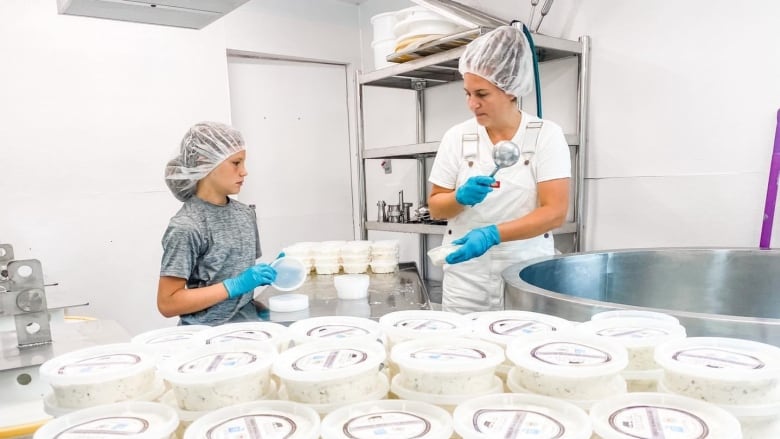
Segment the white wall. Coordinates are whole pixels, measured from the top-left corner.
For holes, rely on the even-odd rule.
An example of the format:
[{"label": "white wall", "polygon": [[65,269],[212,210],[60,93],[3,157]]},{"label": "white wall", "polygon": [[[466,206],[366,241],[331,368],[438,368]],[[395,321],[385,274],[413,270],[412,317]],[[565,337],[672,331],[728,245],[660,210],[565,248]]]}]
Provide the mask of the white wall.
[{"label": "white wall", "polygon": [[[72,312],[117,321],[131,333],[171,324],[177,319],[163,319],[156,310],[156,291],[161,252],[160,239],[168,221],[180,205],[169,193],[162,178],[164,164],[172,155],[185,129],[199,120],[231,121],[226,48],[354,62],[359,59],[356,28],[358,7],[333,0],[254,0],[200,31],[61,15],[57,14],[55,0],[5,0],[0,3],[0,51],[4,60],[0,75],[0,186],[4,203],[0,217],[0,242],[14,244],[16,259],[40,258],[48,281],[57,281],[61,286],[47,289],[49,295],[68,292],[89,299],[90,306]],[[305,36],[302,29],[327,38]]]}]

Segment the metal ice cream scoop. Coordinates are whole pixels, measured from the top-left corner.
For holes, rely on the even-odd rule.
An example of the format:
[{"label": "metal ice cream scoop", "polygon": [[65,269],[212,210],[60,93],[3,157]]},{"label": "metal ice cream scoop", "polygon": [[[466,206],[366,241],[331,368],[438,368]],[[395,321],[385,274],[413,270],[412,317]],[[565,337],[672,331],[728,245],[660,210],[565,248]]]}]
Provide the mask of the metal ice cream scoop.
[{"label": "metal ice cream scoop", "polygon": [[499,169],[512,166],[518,162],[520,155],[520,149],[516,144],[510,141],[501,141],[493,148],[493,159],[496,167],[489,176],[492,177],[496,174]]}]

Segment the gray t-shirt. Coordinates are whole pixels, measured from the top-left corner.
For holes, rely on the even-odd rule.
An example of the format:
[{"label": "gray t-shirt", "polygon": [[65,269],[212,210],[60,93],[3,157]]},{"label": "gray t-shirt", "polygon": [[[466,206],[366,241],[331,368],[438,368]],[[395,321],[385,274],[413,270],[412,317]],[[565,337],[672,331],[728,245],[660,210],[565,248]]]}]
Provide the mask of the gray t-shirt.
[{"label": "gray t-shirt", "polygon": [[[180,210],[171,219],[162,239],[163,252],[160,275],[187,279],[186,288],[199,288],[219,283],[226,279],[234,277],[253,265],[261,253],[256,214],[252,208],[233,199],[223,206],[212,204],[193,196],[185,202]],[[203,310],[190,314],[181,315],[181,324],[197,324],[218,325],[233,320],[243,319],[239,312],[243,306],[251,306],[252,294],[245,294],[235,299],[227,299]]]}]

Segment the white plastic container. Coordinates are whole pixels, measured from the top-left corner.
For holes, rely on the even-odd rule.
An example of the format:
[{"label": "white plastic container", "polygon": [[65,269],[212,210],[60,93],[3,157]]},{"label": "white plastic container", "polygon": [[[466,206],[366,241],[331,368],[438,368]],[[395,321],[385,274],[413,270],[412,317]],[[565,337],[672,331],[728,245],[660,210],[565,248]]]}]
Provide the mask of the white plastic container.
[{"label": "white plastic container", "polygon": [[122,343],[118,344],[101,345],[74,351],[51,359],[42,364],[40,368],[40,377],[53,388],[54,404],[60,408],[71,409],[85,408],[98,405],[137,399],[155,390],[155,366],[158,358],[146,347],[138,344]]},{"label": "white plastic container", "polygon": [[294,347],[281,354],[273,366],[273,373],[280,378],[290,400],[310,404],[326,404],[355,402],[364,400],[365,396],[374,393],[380,384],[378,380],[379,370],[386,357],[385,350],[381,343],[356,339],[347,344],[337,341],[314,341]]},{"label": "white plastic container", "polygon": [[568,399],[583,400],[594,400],[626,392],[626,384],[620,373],[626,368],[628,361],[626,349],[613,341],[600,337],[569,333],[559,334],[540,334],[536,336],[514,340],[507,346],[506,355],[516,366],[516,379],[521,386],[533,393]]},{"label": "white plastic container", "polygon": [[308,272],[313,268],[314,262],[313,248],[318,244],[314,242],[299,242],[285,248],[283,250],[286,256],[293,257],[298,259],[303,262]]},{"label": "white plastic container", "polygon": [[392,312],[380,317],[379,322],[381,328],[388,338],[390,347],[405,340],[434,336],[453,337],[460,337],[469,335],[472,331],[471,320],[459,314],[443,311],[421,310],[405,310]]},{"label": "white plastic container", "polygon": [[383,337],[379,323],[371,319],[351,316],[319,316],[293,322],[289,327],[293,341],[297,345],[320,340],[332,340],[345,342],[347,339],[351,340],[356,339],[364,342],[381,341]]},{"label": "white plastic container", "polygon": [[433,264],[437,266],[441,266],[445,264],[447,256],[451,253],[458,249],[461,245],[450,244],[446,244],[441,246],[433,248],[427,252],[427,255]]},{"label": "white plastic container", "polygon": [[133,401],[105,405],[79,410],[48,422],[35,432],[34,439],[80,439],[118,437],[133,439],[174,439],[176,430],[178,426],[178,420],[175,410],[160,403]]},{"label": "white plastic container", "polygon": [[502,393],[504,387],[502,382],[498,377],[494,377],[493,385],[486,391],[476,394],[434,394],[415,391],[404,386],[405,379],[402,374],[393,376],[390,387],[391,393],[401,399],[424,402],[435,405],[444,409],[451,413],[453,412],[456,406],[468,400],[477,396],[496,394]]},{"label": "white plastic container", "polygon": [[398,11],[391,11],[378,14],[371,17],[370,22],[372,26],[373,36],[374,41],[390,39],[394,39],[395,35],[393,29],[398,20]]},{"label": "white plastic container", "polygon": [[[43,408],[46,413],[54,417],[61,417],[79,410],[83,410],[83,408],[71,408],[59,406],[53,392],[44,396],[43,401]],[[158,378],[155,378],[152,389],[134,398],[129,399],[125,401],[142,401],[153,402],[158,400],[166,391],[166,386],[162,379]]]},{"label": "white plastic container", "polygon": [[590,415],[595,433],[602,439],[657,438],[709,438],[738,439],[742,438],[740,424],[734,416],[712,404],[681,396],[656,393],[632,393],[614,397],[598,402],[591,408]]},{"label": "white plastic container", "polygon": [[590,439],[592,431],[591,421],[583,410],[569,403],[543,396],[527,394],[499,394],[478,397],[465,401],[456,408],[453,416],[455,431],[464,439],[507,438],[537,438]]},{"label": "white plastic container", "polygon": [[349,241],[344,244],[340,249],[340,253],[342,258],[348,258],[352,257],[357,258],[366,258],[370,257],[371,252],[372,242],[365,240],[358,240],[354,241]]},{"label": "white plastic container", "polygon": [[277,274],[276,279],[272,282],[271,286],[280,291],[294,291],[301,287],[305,282],[309,271],[304,263],[300,260],[294,257],[286,256],[275,260],[270,265],[276,270]]},{"label": "white plastic container", "polygon": [[603,319],[614,318],[646,318],[659,320],[678,325],[680,324],[679,320],[674,316],[664,313],[652,311],[640,310],[622,309],[620,310],[613,310],[600,312],[591,316],[591,321],[595,321]]},{"label": "white plastic container", "polygon": [[187,429],[183,439],[251,438],[317,439],[320,433],[320,417],[314,410],[301,404],[285,401],[257,401],[232,406],[214,411],[197,419]]},{"label": "white plastic container", "polygon": [[403,378],[402,387],[417,392],[446,395],[480,394],[490,390],[494,383],[496,369],[505,359],[503,349],[492,343],[476,339],[445,337],[429,337],[416,340],[410,340],[397,344],[392,348],[391,357],[392,362],[399,366],[400,373]]},{"label": "white plastic container", "polygon": [[188,349],[192,343],[201,344],[195,339],[198,333],[212,327],[203,325],[181,325],[153,330],[141,333],[135,336],[130,341],[134,344],[145,345],[163,360],[171,356],[174,352]]},{"label": "white plastic container", "polygon": [[453,431],[451,415],[446,411],[434,405],[417,401],[395,400],[380,400],[353,404],[334,411],[323,418],[321,426],[321,438],[326,439],[352,439],[356,438],[367,439],[384,439],[388,438],[399,439],[449,439]]},{"label": "white plastic container", "polygon": [[289,313],[296,312],[308,309],[309,305],[309,299],[306,294],[289,293],[287,294],[283,294],[272,296],[268,299],[268,306],[270,311],[274,313]]},{"label": "white plastic container", "polygon": [[643,370],[630,370],[626,369],[621,374],[624,378],[626,380],[628,392],[658,392],[658,383],[663,375],[663,369]]},{"label": "white plastic container", "polygon": [[704,337],[695,337],[663,343],[656,348],[655,360],[665,370],[661,383],[671,392],[718,404],[735,405],[760,404],[780,402],[780,348],[759,342],[730,338]]},{"label": "white plastic container", "polygon": [[[384,373],[377,373],[375,377],[375,384],[372,386],[373,390],[360,396],[359,399],[350,401],[339,401],[324,403],[314,403],[300,402],[313,409],[318,413],[323,416],[346,406],[356,403],[368,401],[373,401],[385,399],[388,395],[389,389],[389,379]],[[289,400],[290,398],[285,386],[281,384],[278,394],[279,399],[284,400]]]},{"label": "white plastic container", "polygon": [[[507,374],[506,381],[506,387],[510,393],[529,394],[537,394],[521,386],[518,376],[518,368],[513,366]],[[600,399],[580,399],[564,397],[561,397],[557,399],[573,404],[587,412]],[[620,384],[620,386],[625,387],[625,384]],[[620,382],[622,378],[615,380]],[[547,395],[539,395],[543,397]],[[621,394],[626,392],[620,392]]]},{"label": "white plastic container", "polygon": [[271,379],[270,370],[277,354],[274,346],[268,341],[257,340],[252,342],[238,342],[204,345],[198,349],[176,355],[159,366],[160,373],[173,389],[179,407],[185,410],[194,411],[213,410],[234,404],[260,399],[267,393]]},{"label": "white plastic container", "polygon": [[291,339],[291,335],[289,327],[278,323],[268,322],[239,322],[237,323],[228,323],[210,328],[197,334],[196,339],[200,345],[215,344],[229,342],[251,342],[259,340],[271,342],[276,348],[279,353],[288,348]]},{"label": "white plastic container", "polygon": [[400,244],[398,240],[380,240],[372,242],[371,252],[372,260],[375,259],[392,258],[397,260],[400,248]]},{"label": "white plastic container", "polygon": [[364,274],[347,274],[345,275],[334,276],[334,283],[337,293],[337,297],[341,299],[351,300],[368,298],[369,276]]},{"label": "white plastic container", "polygon": [[678,324],[674,324],[665,320],[652,318],[640,318],[620,317],[618,318],[609,318],[586,322],[577,326],[577,331],[581,330],[594,335],[611,339],[622,345],[627,349],[629,356],[629,363],[626,370],[651,370],[661,368],[654,360],[654,354],[656,346],[667,341],[685,339],[686,331],[684,327]]},{"label": "white plastic container", "polygon": [[372,273],[380,274],[393,273],[396,269],[398,265],[397,262],[390,262],[386,261],[372,260],[370,266]]}]

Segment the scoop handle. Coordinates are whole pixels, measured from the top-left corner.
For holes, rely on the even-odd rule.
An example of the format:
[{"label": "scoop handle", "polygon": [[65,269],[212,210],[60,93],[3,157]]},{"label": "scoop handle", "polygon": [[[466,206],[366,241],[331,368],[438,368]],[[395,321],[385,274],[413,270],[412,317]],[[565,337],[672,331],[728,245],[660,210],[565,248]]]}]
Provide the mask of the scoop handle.
[{"label": "scoop handle", "polygon": [[489,174],[489,177],[494,177],[497,172],[500,168],[500,166],[496,166],[494,170]]}]

